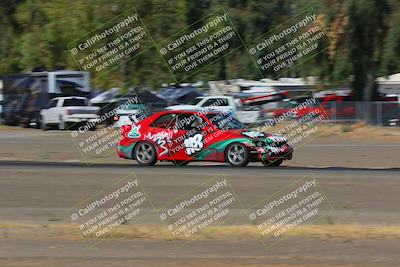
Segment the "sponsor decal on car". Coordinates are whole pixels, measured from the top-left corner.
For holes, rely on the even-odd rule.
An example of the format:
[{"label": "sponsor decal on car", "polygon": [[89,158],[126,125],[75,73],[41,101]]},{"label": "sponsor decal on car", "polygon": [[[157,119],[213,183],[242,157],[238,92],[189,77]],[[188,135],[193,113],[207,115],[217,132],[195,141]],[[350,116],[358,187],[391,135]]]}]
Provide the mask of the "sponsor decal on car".
[{"label": "sponsor decal on car", "polygon": [[242,134],[251,138],[254,138],[265,137],[265,134],[257,131],[244,131],[246,132],[242,132]]},{"label": "sponsor decal on car", "polygon": [[192,137],[187,137],[189,138],[185,139],[184,144],[186,149],[185,150],[186,154],[191,155],[203,149],[203,136],[200,134],[196,134],[196,135]]},{"label": "sponsor decal on car", "polygon": [[268,150],[273,154],[278,154],[285,151],[285,150],[284,148],[268,147]]},{"label": "sponsor decal on car", "polygon": [[139,130],[141,127],[141,125],[137,125],[139,126],[134,126],[127,135],[130,138],[139,138],[141,135],[139,131]]},{"label": "sponsor decal on car", "polygon": [[[244,149],[249,156],[244,159],[241,165],[245,166],[249,163],[258,161],[263,163],[267,166],[264,162],[276,160],[278,156],[281,160],[272,166],[279,166],[283,161],[292,159],[293,148],[287,143],[287,139],[281,136],[245,128],[238,122],[232,125],[232,129],[221,130],[215,125],[210,124],[209,128],[215,130],[212,131],[194,128],[192,129],[180,129],[174,128],[168,129],[166,125],[160,125],[163,127],[153,127],[152,122],[165,115],[176,114],[171,111],[164,111],[155,114],[146,119],[126,128],[122,128],[123,132],[123,140],[120,140],[118,154],[121,158],[135,159],[134,152],[136,146],[131,143],[143,141],[152,143],[156,149],[152,155],[157,158],[151,165],[155,164],[157,160],[178,163],[182,162],[203,161],[227,162],[231,164],[227,158],[229,146],[234,143]],[[214,115],[214,113],[198,114],[205,122],[208,116]],[[193,112],[188,111],[182,113],[192,117]],[[140,162],[138,161],[140,165],[145,165]],[[141,128],[136,126],[141,125]]]},{"label": "sponsor decal on car", "polygon": [[273,135],[268,137],[271,141],[276,142],[286,142],[288,141],[287,138],[281,136]]},{"label": "sponsor decal on car", "polygon": [[160,154],[159,153],[160,156],[168,153],[169,151],[167,147],[166,148],[167,143],[170,143],[171,141],[172,136],[173,132],[162,131],[155,134],[149,133],[147,133],[144,137],[145,139],[150,140],[156,143],[162,150]]}]

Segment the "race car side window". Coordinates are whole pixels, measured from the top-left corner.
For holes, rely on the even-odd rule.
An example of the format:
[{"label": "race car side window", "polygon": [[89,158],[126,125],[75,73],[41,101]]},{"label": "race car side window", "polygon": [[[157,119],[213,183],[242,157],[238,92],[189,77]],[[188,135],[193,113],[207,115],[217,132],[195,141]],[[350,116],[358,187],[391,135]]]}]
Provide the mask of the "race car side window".
[{"label": "race car side window", "polygon": [[171,114],[166,114],[161,116],[152,123],[152,127],[161,128],[172,129],[175,125],[177,114],[173,113],[169,113]]},{"label": "race car side window", "polygon": [[187,113],[183,113],[178,116],[177,120],[175,125],[177,130],[184,130],[188,136],[204,131],[210,132],[213,131],[213,130],[207,118],[199,114]]},{"label": "race car side window", "polygon": [[183,113],[178,116],[176,126],[178,130],[187,130],[187,131],[191,130],[195,127],[194,125],[198,120],[199,116],[189,113]]}]

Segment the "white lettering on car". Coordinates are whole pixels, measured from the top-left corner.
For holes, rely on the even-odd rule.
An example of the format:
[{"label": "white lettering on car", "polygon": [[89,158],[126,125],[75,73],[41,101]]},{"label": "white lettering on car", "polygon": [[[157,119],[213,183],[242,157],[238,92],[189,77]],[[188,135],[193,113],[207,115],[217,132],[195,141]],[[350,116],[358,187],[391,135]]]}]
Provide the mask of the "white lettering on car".
[{"label": "white lettering on car", "polygon": [[184,142],[185,150],[186,154],[190,155],[195,153],[196,152],[200,151],[203,147],[203,136],[200,134],[196,134],[195,136],[187,138]]},{"label": "white lettering on car", "polygon": [[264,137],[266,136],[262,133],[257,131],[249,131],[247,132],[242,132],[242,134],[251,138]]},{"label": "white lettering on car", "polygon": [[166,148],[167,143],[171,142],[172,135],[173,133],[171,132],[163,131],[155,134],[149,133],[148,133],[143,137],[146,139],[151,140],[155,142],[162,150],[160,154],[160,156],[165,154],[169,151],[167,147]]}]

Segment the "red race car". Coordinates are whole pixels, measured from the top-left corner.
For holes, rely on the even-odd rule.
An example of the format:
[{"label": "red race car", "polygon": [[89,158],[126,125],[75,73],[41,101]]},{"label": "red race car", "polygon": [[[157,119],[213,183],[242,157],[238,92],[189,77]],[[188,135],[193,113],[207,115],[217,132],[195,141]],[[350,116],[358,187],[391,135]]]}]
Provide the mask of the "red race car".
[{"label": "red race car", "polygon": [[286,138],[256,131],[245,129],[242,123],[236,119],[232,113],[221,113],[201,110],[197,111],[176,111],[171,110],[157,113],[133,125],[125,125],[121,127],[122,133],[122,138],[117,147],[118,154],[121,158],[132,159],[145,166],[154,165],[158,160],[171,162],[176,165],[185,165],[192,161],[204,161],[227,162],[233,166],[246,166],[249,162],[260,161],[267,166],[278,166],[285,160],[291,160],[293,150]]}]

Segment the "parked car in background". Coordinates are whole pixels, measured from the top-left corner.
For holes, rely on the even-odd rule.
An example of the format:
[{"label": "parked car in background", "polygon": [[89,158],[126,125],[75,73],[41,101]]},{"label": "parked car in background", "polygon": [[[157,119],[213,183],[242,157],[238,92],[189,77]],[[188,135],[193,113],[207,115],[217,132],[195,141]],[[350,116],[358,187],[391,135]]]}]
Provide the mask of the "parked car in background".
[{"label": "parked car in background", "polygon": [[388,126],[400,126],[400,95],[394,94],[390,94],[392,95],[386,95],[383,99],[385,100],[376,104],[381,106],[376,108],[382,112],[381,119],[381,125]]},{"label": "parked car in background", "polygon": [[301,102],[294,100],[288,99],[284,99],[286,100],[265,104],[262,112],[264,117],[269,118],[276,118],[281,116],[285,114],[291,114],[287,118],[295,119],[299,119],[309,114],[326,114],[326,111],[320,106],[318,102],[312,105],[305,105],[300,108]]},{"label": "parked car in background", "polygon": [[201,109],[210,111],[227,112],[233,112],[241,122],[247,124],[251,124],[256,123],[259,116],[260,110],[242,110],[243,107],[241,103],[240,99],[236,99],[231,96],[206,96],[204,97],[198,97],[189,104],[178,105],[170,106],[165,109],[170,110],[194,110]]},{"label": "parked car in background", "polygon": [[146,109],[144,105],[142,104],[135,103],[131,103],[128,98],[124,98],[126,99],[121,99],[117,102],[116,106],[117,108],[116,113],[114,117],[114,127],[118,128],[124,125],[128,125],[136,123],[144,119],[147,115]]},{"label": "parked car in background", "polygon": [[165,109],[169,110],[184,110],[205,109],[223,112],[236,112],[238,109],[238,102],[231,96],[207,96],[205,97],[198,97],[196,98],[188,104],[176,105],[170,106]]},{"label": "parked car in background", "polygon": [[62,130],[67,129],[71,126],[75,125],[79,125],[90,122],[93,122],[93,126],[90,127],[90,130],[94,130],[99,117],[97,113],[99,109],[98,107],[90,106],[87,98],[83,97],[58,97],[51,100],[47,108],[41,110],[40,114],[40,118],[41,128],[45,130],[52,126],[57,126],[58,129]]},{"label": "parked car in background", "polygon": [[330,95],[332,96],[327,96],[323,98],[318,99],[321,107],[323,108],[328,119],[335,120],[355,120],[356,116],[356,107],[352,95],[345,96],[339,95]]}]

